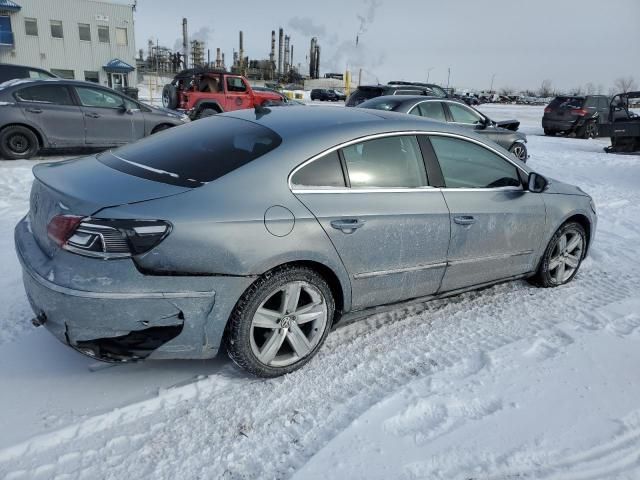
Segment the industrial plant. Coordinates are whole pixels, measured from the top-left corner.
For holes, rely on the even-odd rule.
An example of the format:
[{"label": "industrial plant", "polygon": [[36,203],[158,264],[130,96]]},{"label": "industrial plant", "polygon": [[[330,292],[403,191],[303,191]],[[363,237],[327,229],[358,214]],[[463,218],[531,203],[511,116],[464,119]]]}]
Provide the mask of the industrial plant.
[{"label": "industrial plant", "polygon": [[140,72],[175,73],[184,69],[198,67],[224,70],[243,75],[252,80],[260,80],[287,83],[298,82],[304,79],[320,79],[320,58],[321,48],[317,37],[312,37],[304,68],[301,63],[295,64],[293,60],[294,48],[291,36],[286,34],[282,27],[278,28],[277,48],[276,52],[276,30],[271,30],[270,51],[268,58],[253,58],[247,55],[244,46],[244,32],[239,30],[238,49],[233,51],[231,66],[226,64],[225,55],[218,46],[215,50],[215,55],[212,59],[211,50],[205,42],[201,40],[189,38],[187,18],[182,19],[182,48],[178,50],[171,49],[149,40],[146,53],[142,48],[138,51],[137,67]]}]

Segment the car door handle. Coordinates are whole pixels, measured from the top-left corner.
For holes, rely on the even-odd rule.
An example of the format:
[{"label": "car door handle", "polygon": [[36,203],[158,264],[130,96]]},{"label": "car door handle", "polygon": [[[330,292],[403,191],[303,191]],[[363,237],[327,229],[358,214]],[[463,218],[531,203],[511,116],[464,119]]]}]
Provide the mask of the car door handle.
[{"label": "car door handle", "polygon": [[86,113],[85,116],[90,118],[94,118],[95,119],[100,118],[100,115],[96,113]]},{"label": "car door handle", "polygon": [[26,108],[27,112],[33,113],[35,114],[39,114],[43,112],[43,110],[38,108]]},{"label": "car door handle", "polygon": [[476,220],[473,216],[469,216],[465,215],[466,216],[457,216],[453,218],[453,219],[456,224],[463,225],[470,225],[475,224]]},{"label": "car door handle", "polygon": [[365,222],[358,219],[341,219],[335,220],[330,222],[332,227],[336,229],[341,230],[343,233],[350,234],[354,232],[358,229],[364,226]]}]

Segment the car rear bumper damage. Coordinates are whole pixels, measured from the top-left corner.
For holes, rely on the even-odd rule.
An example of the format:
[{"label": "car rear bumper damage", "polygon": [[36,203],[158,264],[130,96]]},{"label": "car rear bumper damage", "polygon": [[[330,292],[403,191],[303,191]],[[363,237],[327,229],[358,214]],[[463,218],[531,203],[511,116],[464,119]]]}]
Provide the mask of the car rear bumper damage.
[{"label": "car rear bumper damage", "polygon": [[23,269],[23,280],[28,299],[35,314],[34,325],[43,325],[59,340],[84,354],[103,361],[120,362],[144,359],[197,358],[210,358],[216,355],[228,317],[238,298],[254,279],[250,277],[229,277],[147,276],[138,272],[131,259],[105,261],[83,257],[61,250],[54,255],[55,262],[42,251],[29,229],[29,221],[25,218],[16,226],[15,235],[16,250]]}]

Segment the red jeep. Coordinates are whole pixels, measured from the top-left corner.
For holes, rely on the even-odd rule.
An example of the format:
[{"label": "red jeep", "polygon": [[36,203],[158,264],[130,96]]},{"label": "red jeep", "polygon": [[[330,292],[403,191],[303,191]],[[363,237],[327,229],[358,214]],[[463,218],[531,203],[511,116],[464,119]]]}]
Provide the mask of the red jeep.
[{"label": "red jeep", "polygon": [[282,95],[274,91],[254,91],[245,77],[218,70],[196,68],[185,70],[177,74],[172,82],[164,86],[162,97],[163,106],[170,109],[184,111],[193,120],[228,111],[253,108],[260,106],[280,104],[287,101]]}]

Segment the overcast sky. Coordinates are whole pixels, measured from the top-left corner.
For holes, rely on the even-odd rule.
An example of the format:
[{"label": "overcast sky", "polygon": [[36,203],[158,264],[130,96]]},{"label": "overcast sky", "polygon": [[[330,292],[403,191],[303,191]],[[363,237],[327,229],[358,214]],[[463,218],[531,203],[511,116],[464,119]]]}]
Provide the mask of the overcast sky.
[{"label": "overcast sky", "polygon": [[[238,30],[244,30],[245,53],[253,59],[268,58],[271,31],[283,27],[294,45],[294,64],[302,63],[305,72],[310,38],[317,35],[321,48],[321,74],[331,71],[343,72],[348,66],[355,75],[362,67],[364,82],[385,82],[396,79],[419,81],[429,81],[447,85],[447,68],[451,69],[451,87],[488,89],[495,73],[494,87],[538,88],[544,79],[550,79],[555,88],[568,89],[591,82],[603,86],[605,93],[619,76],[633,76],[640,85],[640,0],[390,0],[257,1],[251,0],[224,2],[209,0],[139,0],[136,15],[136,46],[146,49],[148,38],[158,39],[161,45],[173,48],[181,34],[181,18],[187,16],[189,23],[189,33],[205,40],[213,58],[217,47],[221,46],[229,66],[234,48],[238,50]],[[129,4],[133,0],[119,0]]]}]

